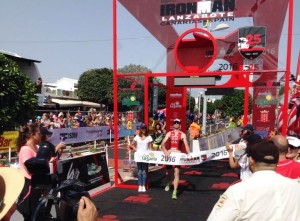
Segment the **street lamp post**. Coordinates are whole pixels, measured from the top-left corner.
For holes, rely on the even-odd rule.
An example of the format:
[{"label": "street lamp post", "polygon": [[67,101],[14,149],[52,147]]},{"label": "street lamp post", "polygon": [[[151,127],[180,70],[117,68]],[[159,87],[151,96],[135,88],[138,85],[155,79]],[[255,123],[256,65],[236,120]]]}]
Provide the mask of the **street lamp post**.
[{"label": "street lamp post", "polygon": [[191,87],[189,90],[189,99],[188,108],[190,114],[190,110],[191,96]]},{"label": "street lamp post", "polygon": [[199,93],[198,102],[198,118],[200,124],[200,119],[201,107],[202,93],[202,92]]},{"label": "street lamp post", "polygon": [[206,123],[207,107],[207,97],[204,93],[203,109],[202,120],[202,135],[206,134]]}]

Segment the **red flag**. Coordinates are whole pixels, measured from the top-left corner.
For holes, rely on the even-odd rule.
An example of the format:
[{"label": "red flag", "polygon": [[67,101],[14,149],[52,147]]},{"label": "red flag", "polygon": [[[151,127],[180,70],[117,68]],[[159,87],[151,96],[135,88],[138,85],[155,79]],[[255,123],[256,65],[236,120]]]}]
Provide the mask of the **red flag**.
[{"label": "red flag", "polygon": [[296,135],[298,130],[297,114],[298,107],[300,103],[299,99],[297,99],[291,109],[289,113],[288,120],[288,124],[287,128],[288,128],[287,134],[290,135]]},{"label": "red flag", "polygon": [[283,104],[278,111],[277,120],[276,122],[277,128],[278,133],[282,133],[283,117]]}]

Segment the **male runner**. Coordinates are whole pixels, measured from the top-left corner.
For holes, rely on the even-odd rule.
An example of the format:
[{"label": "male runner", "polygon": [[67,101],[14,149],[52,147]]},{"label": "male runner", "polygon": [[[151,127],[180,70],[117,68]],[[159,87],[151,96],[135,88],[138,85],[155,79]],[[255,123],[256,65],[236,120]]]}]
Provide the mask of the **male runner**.
[{"label": "male runner", "polygon": [[[187,140],[186,134],[179,130],[180,128],[180,119],[176,119],[172,122],[174,123],[173,128],[173,130],[168,132],[162,142],[161,146],[166,156],[169,156],[171,152],[181,152],[182,147],[182,143],[184,143],[186,150],[186,151],[189,155],[190,151],[189,146]],[[179,181],[180,165],[176,165],[174,169],[174,190],[172,195],[172,199],[177,199],[177,190]],[[170,187],[172,183],[170,175],[170,169],[172,168],[171,164],[166,166],[167,171],[167,175],[170,180],[167,184],[165,188],[165,191],[169,191]],[[165,144],[169,139],[170,141],[170,147],[167,151]]]}]

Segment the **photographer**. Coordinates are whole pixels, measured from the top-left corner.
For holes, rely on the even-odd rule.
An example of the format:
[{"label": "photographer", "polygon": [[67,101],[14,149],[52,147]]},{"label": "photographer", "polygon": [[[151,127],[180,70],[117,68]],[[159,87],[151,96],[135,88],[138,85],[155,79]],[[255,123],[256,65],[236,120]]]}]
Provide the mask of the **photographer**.
[{"label": "photographer", "polygon": [[[66,146],[64,142],[62,141],[57,145],[54,147],[54,146],[49,140],[52,135],[52,131],[51,133],[47,128],[41,127],[40,129],[42,137],[41,138],[41,142],[46,142],[50,143],[53,147],[55,152],[59,159],[60,154],[61,156],[62,151]],[[50,161],[51,163],[51,160]]]},{"label": "photographer", "polygon": [[[60,142],[56,147],[51,143],[48,140],[52,133],[45,128],[39,128],[40,132],[39,132],[42,136],[36,155],[30,158],[24,162],[25,168],[31,175],[31,191],[39,189],[43,194],[40,195],[39,202],[31,212],[29,220],[46,220],[53,219],[51,212],[51,208],[55,208],[56,219],[63,221],[79,220],[86,221],[92,221],[96,220],[97,214],[97,210],[93,203],[89,199],[90,195],[84,188],[84,184],[78,180],[74,179],[68,179],[58,183],[55,166],[55,163],[59,155],[59,151],[65,146],[64,142]],[[49,165],[49,164],[53,163],[54,169],[53,171]]]}]

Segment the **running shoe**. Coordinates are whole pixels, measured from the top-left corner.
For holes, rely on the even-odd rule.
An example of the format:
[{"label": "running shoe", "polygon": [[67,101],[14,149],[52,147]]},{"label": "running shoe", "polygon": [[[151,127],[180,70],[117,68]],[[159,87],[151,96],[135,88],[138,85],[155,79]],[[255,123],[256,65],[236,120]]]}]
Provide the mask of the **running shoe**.
[{"label": "running shoe", "polygon": [[139,186],[138,191],[139,192],[143,192],[142,187],[143,186]]},{"label": "running shoe", "polygon": [[172,198],[172,199],[177,200],[177,191],[173,191]]},{"label": "running shoe", "polygon": [[171,184],[169,183],[171,182],[167,183],[165,187],[165,191],[169,191],[170,190],[170,186]]}]

